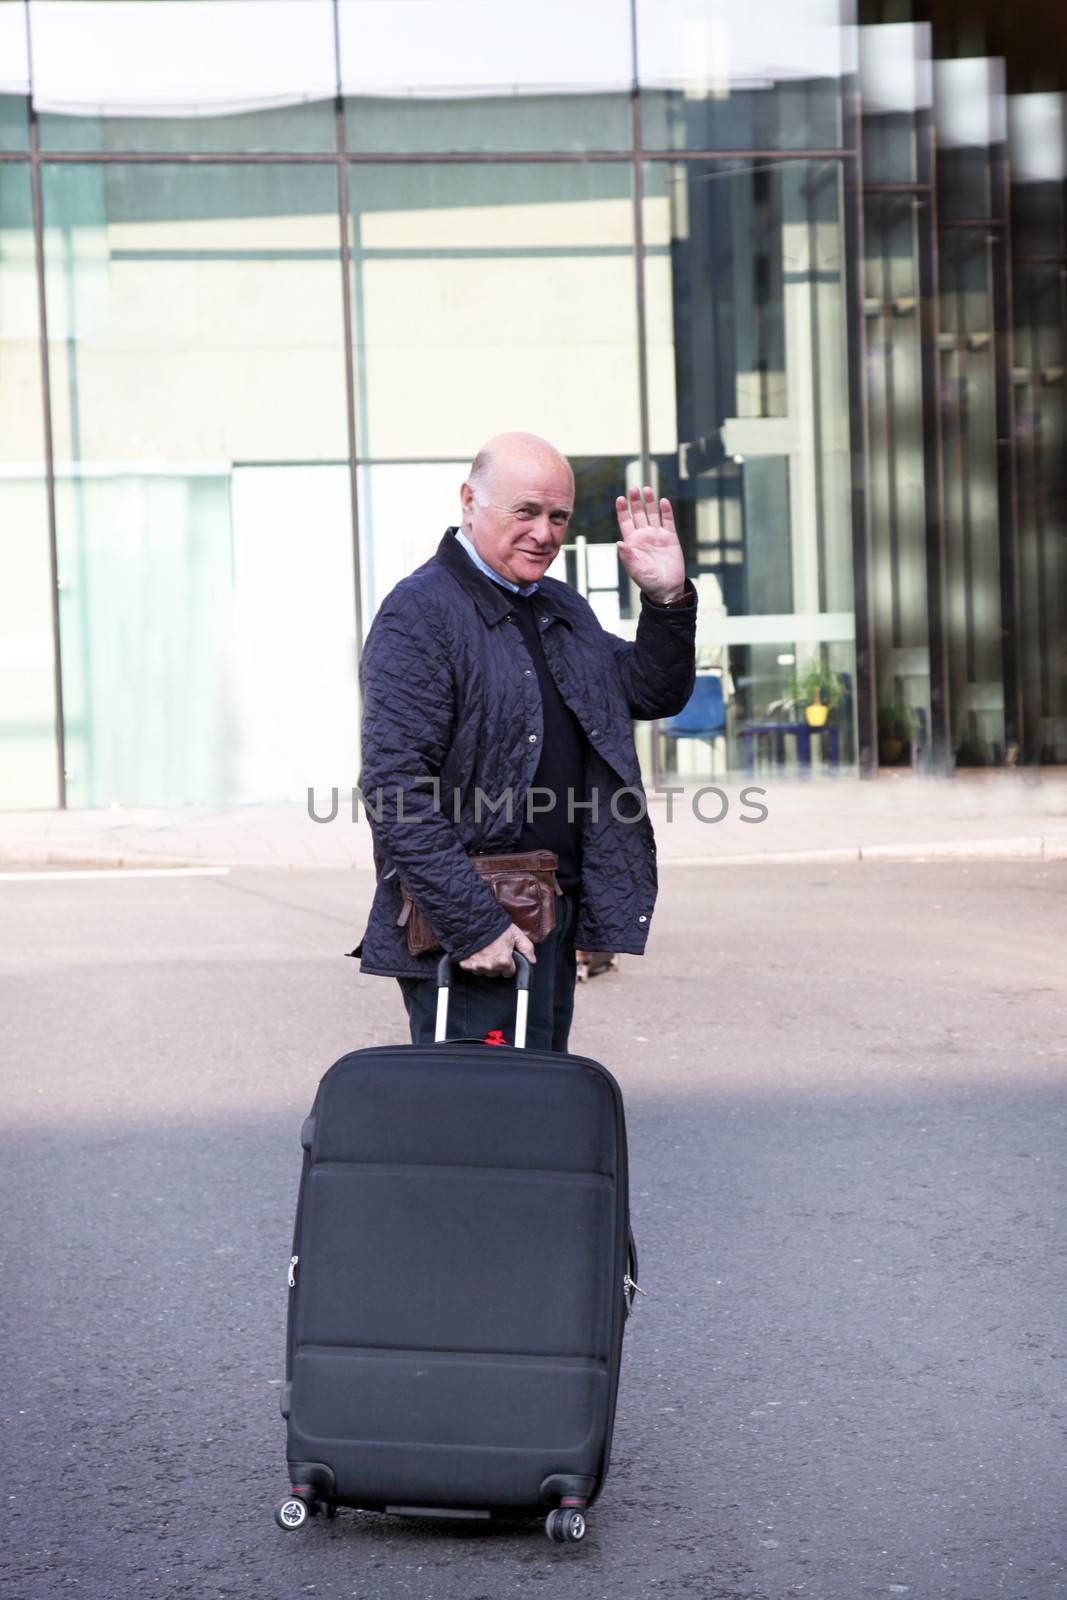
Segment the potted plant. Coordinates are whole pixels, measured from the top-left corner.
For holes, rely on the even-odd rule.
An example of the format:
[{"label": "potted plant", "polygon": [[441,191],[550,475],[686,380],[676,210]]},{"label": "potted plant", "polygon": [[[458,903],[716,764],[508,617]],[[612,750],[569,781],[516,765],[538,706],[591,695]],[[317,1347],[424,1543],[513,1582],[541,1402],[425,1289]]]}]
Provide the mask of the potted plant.
[{"label": "potted plant", "polygon": [[878,710],[879,760],[882,765],[896,765],[911,762],[911,742],[914,725],[913,713],[899,687],[895,687],[891,696]]},{"label": "potted plant", "polygon": [[800,674],[794,673],[790,691],[795,704],[804,707],[805,720],[811,728],[822,728],[842,703],[844,692],[840,679],[819,656],[812,659]]}]

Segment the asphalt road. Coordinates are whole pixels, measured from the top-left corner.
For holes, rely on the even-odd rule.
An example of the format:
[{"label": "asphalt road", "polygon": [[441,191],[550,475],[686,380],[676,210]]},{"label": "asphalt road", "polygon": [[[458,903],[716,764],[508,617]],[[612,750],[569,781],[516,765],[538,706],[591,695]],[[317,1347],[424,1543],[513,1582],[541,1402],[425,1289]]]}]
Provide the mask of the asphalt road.
[{"label": "asphalt road", "polygon": [[0,1588],[6,1600],[120,1596],[492,1600],[535,1594],[578,1600],[874,1600],[1059,1600],[1067,1590],[1064,1465],[1065,1127],[1067,1120],[1067,864],[666,869],[650,956],[580,990],[574,1047],[611,1065],[627,1094],[634,1214],[647,1293],[628,1329],[612,1470],[583,1546],[553,1548],[536,1525],[415,1524],[351,1511],[287,1535],[271,1519],[287,1481],[278,1403],[300,1127],[322,1070],[348,1048],[403,1038],[396,990],[345,961],[370,889],[366,874],[239,872],[223,878],[0,882],[0,989],[5,1059],[0,1194],[3,1207]]}]

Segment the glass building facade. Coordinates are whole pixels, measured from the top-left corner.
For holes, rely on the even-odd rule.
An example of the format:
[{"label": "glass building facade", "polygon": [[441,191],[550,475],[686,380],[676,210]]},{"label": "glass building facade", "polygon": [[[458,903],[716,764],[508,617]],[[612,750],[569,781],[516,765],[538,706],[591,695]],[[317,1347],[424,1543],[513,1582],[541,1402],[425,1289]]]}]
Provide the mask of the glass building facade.
[{"label": "glass building facade", "polygon": [[[1006,96],[996,60],[930,61],[929,33],[914,24],[857,29],[838,0],[541,0],[44,0],[0,0],[0,805],[8,807],[205,804],[302,798],[309,786],[350,785],[358,766],[358,651],[382,596],[435,548],[474,452],[487,436],[514,426],[546,434],[572,459],[578,490],[572,541],[555,569],[584,591],[608,628],[632,635],[636,597],[614,558],[614,494],[647,480],[672,497],[700,607],[698,670],[721,686],[725,722],[711,741],[640,738],[647,777],[767,768],[870,773],[880,765],[1067,759],[1064,608],[1064,126],[1058,95]],[[807,729],[805,683],[833,686],[829,737]]]}]

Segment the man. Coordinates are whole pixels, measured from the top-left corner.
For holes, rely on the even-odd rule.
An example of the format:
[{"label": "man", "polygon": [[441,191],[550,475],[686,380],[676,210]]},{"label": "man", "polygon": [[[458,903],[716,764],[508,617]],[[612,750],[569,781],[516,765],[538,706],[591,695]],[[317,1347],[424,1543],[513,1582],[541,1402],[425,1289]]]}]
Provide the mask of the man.
[{"label": "man", "polygon": [[[461,489],[462,527],[448,529],[434,557],[398,585],[383,602],[368,636],[362,662],[363,760],[360,787],[373,827],[378,884],[362,945],[362,970],[399,979],[415,1044],[434,1037],[437,954],[410,955],[401,921],[401,880],[456,964],[448,1035],[500,1041],[513,1037],[515,949],[532,963],[527,1041],[531,1048],[566,1050],[575,992],[575,946],[634,953],[644,950],[656,894],[655,845],[643,803],[630,719],[674,715],[687,702],[693,687],[696,604],[669,505],[647,488],[618,496],[619,558],[643,596],[636,640],[630,644],[603,630],[584,598],[546,573],[564,541],[574,505],[574,478],[567,460],[546,441],[528,433],[496,436],[479,452]],[[535,948],[497,903],[468,858],[550,848],[560,858],[556,929]]]}]

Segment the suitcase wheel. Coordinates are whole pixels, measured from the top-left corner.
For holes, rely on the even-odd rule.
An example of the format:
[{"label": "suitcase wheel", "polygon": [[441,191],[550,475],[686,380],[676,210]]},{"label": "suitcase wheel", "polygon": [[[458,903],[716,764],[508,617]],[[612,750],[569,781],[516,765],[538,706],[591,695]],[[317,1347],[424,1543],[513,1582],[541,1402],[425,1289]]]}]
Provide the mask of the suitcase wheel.
[{"label": "suitcase wheel", "polygon": [[569,1508],[550,1511],[545,1522],[545,1532],[551,1541],[558,1543],[578,1542],[584,1538],[587,1526],[585,1517],[581,1511]]},{"label": "suitcase wheel", "polygon": [[280,1503],[275,1512],[275,1519],[279,1526],[287,1531],[294,1531],[302,1527],[309,1517],[309,1508],[307,1502],[302,1498],[295,1496],[289,1496]]}]

